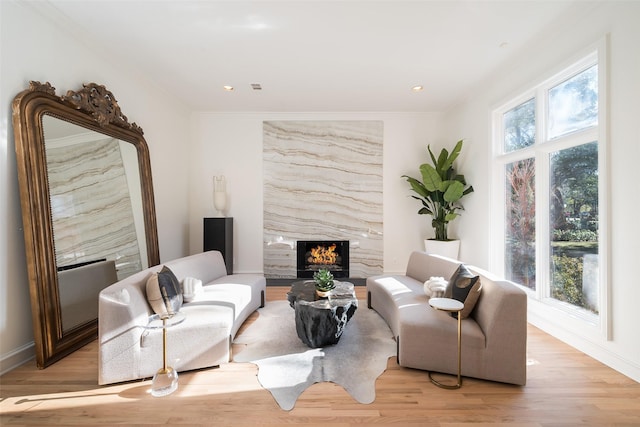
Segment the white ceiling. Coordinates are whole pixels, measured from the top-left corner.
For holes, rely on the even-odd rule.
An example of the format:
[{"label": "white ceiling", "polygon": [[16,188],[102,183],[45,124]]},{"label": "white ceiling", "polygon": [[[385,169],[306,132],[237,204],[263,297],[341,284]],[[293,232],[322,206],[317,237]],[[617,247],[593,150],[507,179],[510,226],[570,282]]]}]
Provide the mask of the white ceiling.
[{"label": "white ceiling", "polygon": [[[444,111],[459,101],[504,62],[563,15],[575,12],[584,2],[570,0],[488,1],[351,1],[298,1],[112,0],[49,0],[43,5],[47,15],[96,48],[117,55],[134,69],[180,99],[193,111]],[[426,88],[420,93],[411,92],[411,87],[419,84]],[[262,84],[262,91],[251,90],[251,83]],[[224,92],[223,85],[234,85],[235,91]]]}]

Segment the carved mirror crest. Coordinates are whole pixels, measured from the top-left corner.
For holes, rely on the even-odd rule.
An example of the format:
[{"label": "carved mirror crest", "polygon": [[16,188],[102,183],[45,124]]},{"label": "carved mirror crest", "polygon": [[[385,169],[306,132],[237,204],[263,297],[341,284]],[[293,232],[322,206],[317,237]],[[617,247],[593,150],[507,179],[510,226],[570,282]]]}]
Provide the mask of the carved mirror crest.
[{"label": "carved mirror crest", "polygon": [[97,338],[98,293],[103,288],[136,272],[159,263],[156,219],[149,153],[142,129],[123,115],[113,94],[103,86],[94,83],[86,84],[78,91],[68,91],[65,96],[57,96],[51,84],[31,81],[29,88],[16,96],[13,103],[13,121],[27,265],[31,299],[37,366],[42,369]]}]

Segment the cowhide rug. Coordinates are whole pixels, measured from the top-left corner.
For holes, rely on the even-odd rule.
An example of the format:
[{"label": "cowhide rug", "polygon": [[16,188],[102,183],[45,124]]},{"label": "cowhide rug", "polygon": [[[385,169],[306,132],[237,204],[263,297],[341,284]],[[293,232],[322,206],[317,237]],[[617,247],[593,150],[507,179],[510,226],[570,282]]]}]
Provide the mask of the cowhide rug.
[{"label": "cowhide rug", "polygon": [[258,379],[261,385],[269,391],[282,409],[291,410],[304,390],[315,383],[328,381],[340,385],[359,403],[372,403],[375,399],[375,381],[386,369],[388,358],[396,354],[396,345],[391,332],[384,320],[373,310],[367,308],[365,301],[359,301],[357,310],[347,325],[338,343],[334,345],[313,349],[305,345],[297,336],[295,325],[295,313],[287,301],[266,302],[265,307],[258,310],[260,316],[250,326],[235,338],[234,343],[247,346],[236,351],[233,358],[234,362],[251,362],[258,366]]}]

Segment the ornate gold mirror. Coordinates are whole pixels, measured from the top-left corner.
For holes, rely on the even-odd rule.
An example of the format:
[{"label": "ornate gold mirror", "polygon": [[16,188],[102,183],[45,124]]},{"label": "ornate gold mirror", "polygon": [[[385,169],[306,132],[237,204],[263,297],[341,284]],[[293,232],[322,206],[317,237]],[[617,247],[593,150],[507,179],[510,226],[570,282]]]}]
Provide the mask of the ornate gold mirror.
[{"label": "ornate gold mirror", "polygon": [[96,338],[98,300],[97,296],[101,289],[136,272],[159,263],[157,231],[149,153],[142,129],[123,115],[112,93],[103,86],[92,83],[77,91],[68,91],[65,96],[57,96],[53,87],[48,83],[31,82],[29,88],[16,96],[13,103],[13,121],[27,264],[31,299],[37,367],[44,368]]}]

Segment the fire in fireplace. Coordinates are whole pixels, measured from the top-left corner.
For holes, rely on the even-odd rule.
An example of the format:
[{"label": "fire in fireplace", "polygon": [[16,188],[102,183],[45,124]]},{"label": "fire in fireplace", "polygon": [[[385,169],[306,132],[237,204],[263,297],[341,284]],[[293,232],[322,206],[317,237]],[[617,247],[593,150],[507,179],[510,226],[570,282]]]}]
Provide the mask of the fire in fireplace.
[{"label": "fire in fireplace", "polygon": [[337,278],[345,278],[349,277],[349,241],[333,240],[327,241],[297,241],[297,278],[312,278],[314,273],[321,269],[328,269]]}]

